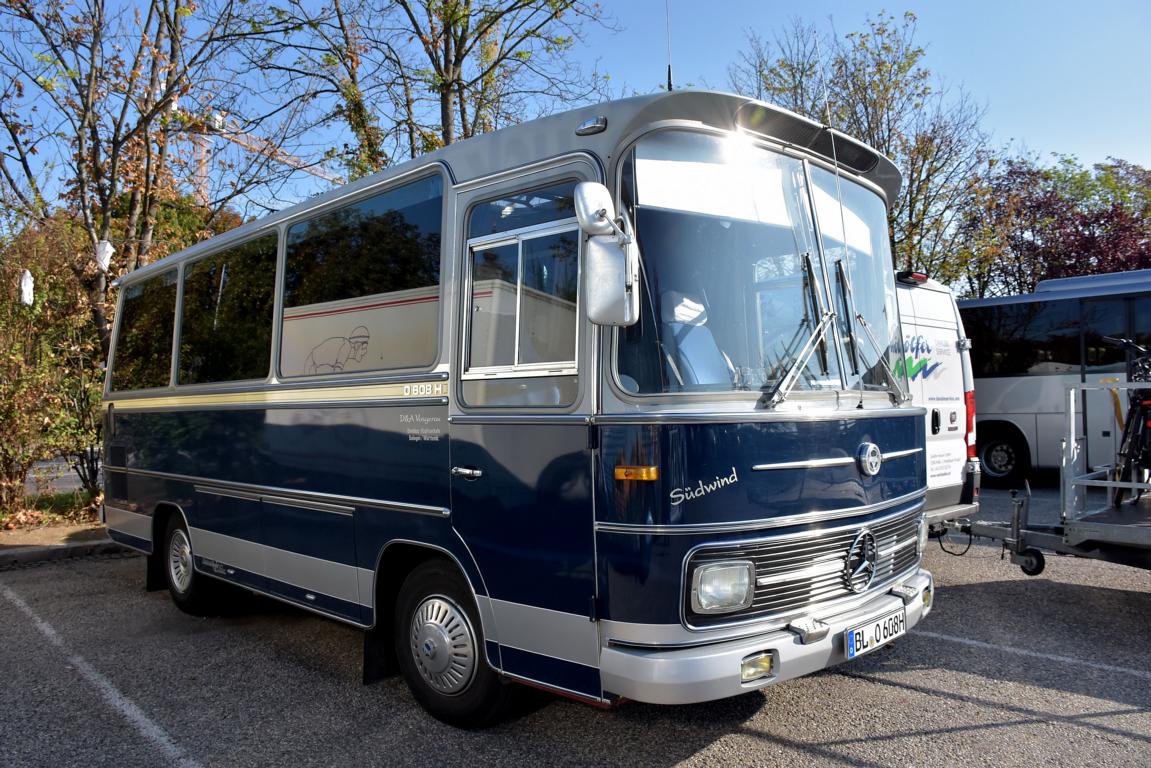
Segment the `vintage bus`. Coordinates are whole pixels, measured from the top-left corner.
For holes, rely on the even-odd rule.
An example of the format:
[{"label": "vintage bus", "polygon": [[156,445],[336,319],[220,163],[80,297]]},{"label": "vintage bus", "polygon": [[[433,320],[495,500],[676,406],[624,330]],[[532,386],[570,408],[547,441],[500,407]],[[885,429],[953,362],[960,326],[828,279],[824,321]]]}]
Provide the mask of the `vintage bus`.
[{"label": "vintage bus", "polygon": [[708,92],[673,92],[579,109],[460,142],[221,235],[122,277],[106,389],[105,517],[113,538],[147,554],[147,582],[193,613],[212,612],[224,581],[364,629],[364,681],[399,671],[422,706],[449,724],[477,727],[497,720],[519,681],[605,707],[626,699],[675,705],[737,695],[857,657],[903,634],[931,610],[934,582],[920,564],[926,537],[923,409],[908,405],[906,380],[894,370],[902,353],[885,214],[901,178],[888,159],[833,130],[758,101]]},{"label": "vintage bus", "polygon": [[[1151,346],[1151,269],[1039,281],[1034,294],[959,301],[963,322],[972,341],[972,359],[976,383],[978,448],[984,478],[1005,483],[1021,481],[1033,468],[1055,469],[1061,465],[1062,442],[1067,430],[1067,384],[1126,383],[1126,352],[1102,341],[1104,336],[1129,338]],[[1086,439],[1087,465],[1094,467],[1113,464],[1122,432],[1121,403],[1105,390],[1083,392],[1081,430]]]}]

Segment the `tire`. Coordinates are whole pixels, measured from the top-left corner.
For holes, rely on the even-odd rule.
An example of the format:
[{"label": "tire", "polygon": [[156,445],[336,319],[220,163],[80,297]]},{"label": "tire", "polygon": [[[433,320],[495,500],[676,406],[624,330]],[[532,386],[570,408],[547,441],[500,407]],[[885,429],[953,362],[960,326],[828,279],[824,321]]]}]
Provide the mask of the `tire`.
[{"label": "tire", "polygon": [[985,437],[978,437],[978,449],[983,481],[990,485],[1008,485],[1020,482],[1027,474],[1031,467],[1029,449],[1021,437],[1004,431],[993,431]]},{"label": "tire", "polygon": [[210,578],[196,571],[194,565],[194,557],[187,528],[179,514],[173,514],[169,520],[164,539],[164,547],[161,553],[163,570],[171,598],[178,608],[191,615],[202,616],[213,614],[215,606],[214,589],[215,585]]},{"label": "tire", "polygon": [[410,573],[401,587],[393,623],[396,652],[400,669],[414,698],[431,715],[447,724],[466,729],[481,728],[496,724],[507,713],[512,697],[511,687],[487,664],[482,630],[470,589],[456,568],[445,561],[435,560],[422,564]]},{"label": "tire", "polygon": [[1029,548],[1024,550],[1021,554],[1025,561],[1020,564],[1021,569],[1024,574],[1030,576],[1036,576],[1042,573],[1045,568],[1045,558],[1043,554],[1040,550],[1033,548]]},{"label": "tire", "polygon": [[[1132,478],[1132,473],[1133,467],[1131,461],[1124,457],[1113,472],[1112,480],[1125,483],[1130,482]],[[1116,508],[1121,505],[1130,489],[1122,487],[1113,487],[1111,490],[1111,506]]]}]

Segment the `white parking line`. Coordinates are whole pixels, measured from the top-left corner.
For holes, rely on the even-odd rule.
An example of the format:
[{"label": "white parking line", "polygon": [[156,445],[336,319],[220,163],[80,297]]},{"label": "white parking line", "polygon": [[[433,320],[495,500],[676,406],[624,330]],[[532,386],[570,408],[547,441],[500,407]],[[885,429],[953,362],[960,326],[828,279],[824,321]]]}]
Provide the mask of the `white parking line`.
[{"label": "white parking line", "polygon": [[67,657],[69,663],[94,687],[100,692],[109,705],[124,717],[147,739],[163,752],[168,761],[183,768],[200,768],[199,763],[187,755],[163,729],[153,721],[134,703],[124,695],[86,660],[72,651],[51,625],[42,619],[14,592],[0,583],[0,593],[26,615],[41,634],[54,646]]},{"label": "white parking line", "polygon": [[1104,671],[1124,674],[1151,681],[1151,672],[1147,671],[1111,665],[1065,656],[1044,653],[984,642],[962,637],[920,630],[911,630],[911,634],[933,639],[965,645],[978,648],[1023,656]]}]

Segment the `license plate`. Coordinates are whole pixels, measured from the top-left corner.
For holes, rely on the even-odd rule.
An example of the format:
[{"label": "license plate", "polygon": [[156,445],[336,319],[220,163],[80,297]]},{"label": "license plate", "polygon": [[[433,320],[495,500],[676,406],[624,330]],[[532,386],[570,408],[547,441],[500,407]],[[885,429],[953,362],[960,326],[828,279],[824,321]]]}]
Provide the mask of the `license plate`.
[{"label": "license plate", "polygon": [[900,608],[895,611],[848,629],[844,634],[846,653],[847,658],[851,659],[869,652],[884,645],[892,640],[905,634],[907,629],[905,608]]}]

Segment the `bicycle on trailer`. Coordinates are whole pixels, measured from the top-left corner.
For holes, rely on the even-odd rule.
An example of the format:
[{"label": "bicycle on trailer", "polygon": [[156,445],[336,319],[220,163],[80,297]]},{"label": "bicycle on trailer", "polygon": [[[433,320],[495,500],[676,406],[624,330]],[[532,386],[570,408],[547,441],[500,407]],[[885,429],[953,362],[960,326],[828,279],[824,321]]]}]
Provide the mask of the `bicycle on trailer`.
[{"label": "bicycle on trailer", "polygon": [[[1116,461],[1111,473],[1111,480],[1125,483],[1146,481],[1151,465],[1151,389],[1133,389],[1128,389],[1128,408]],[[1151,382],[1151,351],[1130,339],[1110,337],[1103,337],[1103,342],[1135,354],[1134,358],[1129,357],[1127,368],[1128,382]],[[1113,487],[1110,493],[1111,506],[1117,507],[1122,504],[1127,493],[1133,490],[1127,487]],[[1135,488],[1131,502],[1137,502],[1144,491]]]}]

